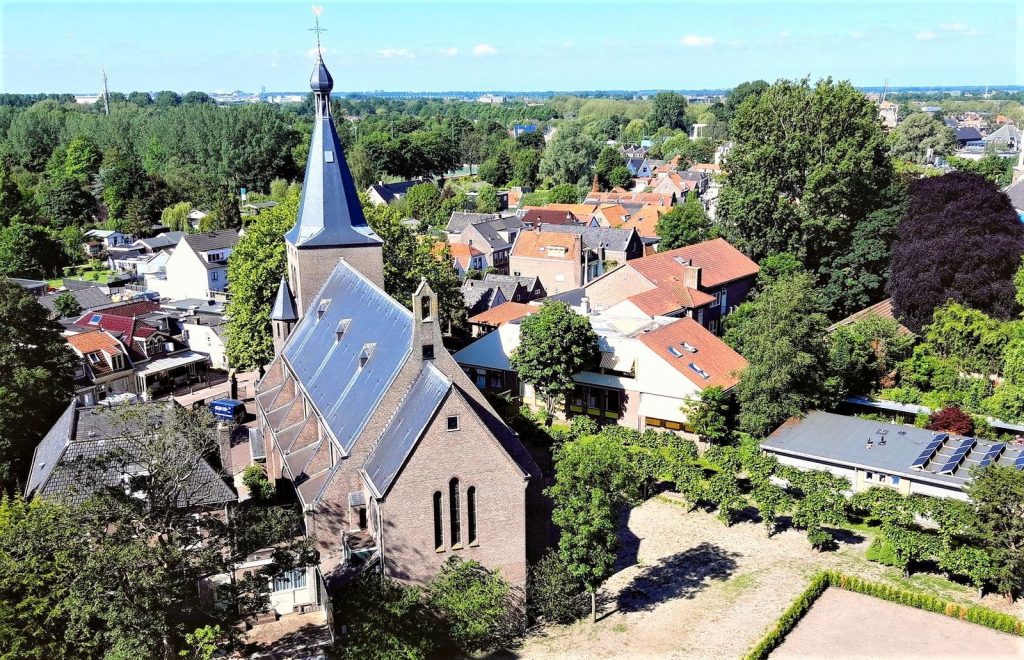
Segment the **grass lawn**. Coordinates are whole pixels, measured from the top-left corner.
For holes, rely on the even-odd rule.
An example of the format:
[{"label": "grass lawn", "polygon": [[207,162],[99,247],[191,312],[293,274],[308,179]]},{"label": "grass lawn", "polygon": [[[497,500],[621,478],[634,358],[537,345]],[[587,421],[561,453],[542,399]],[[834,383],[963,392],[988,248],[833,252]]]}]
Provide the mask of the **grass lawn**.
[{"label": "grass lawn", "polygon": [[92,269],[83,266],[81,275],[77,275],[73,269],[68,269],[68,276],[48,280],[48,284],[54,288],[61,288],[63,279],[72,279],[105,284],[116,274],[112,271],[106,268]]},{"label": "grass lawn", "polygon": [[[597,625],[584,620],[568,626],[545,626],[531,634],[511,655],[522,657],[554,657],[603,658],[612,657],[739,658],[755,645],[819,570],[829,569],[967,604],[979,603],[1024,619],[1024,603],[1009,605],[998,595],[988,595],[980,601],[974,589],[933,574],[916,574],[904,579],[901,571],[866,560],[865,551],[878,530],[857,524],[839,533],[839,548],[832,552],[813,551],[804,532],[787,527],[769,538],[762,523],[747,519],[728,528],[711,513],[675,505],[676,496],[670,493],[652,499],[631,510],[620,531],[621,549],[617,571],[601,589],[601,608]],[[871,599],[863,615],[869,620],[875,614]],[[842,649],[832,649],[827,655],[843,656]]]}]

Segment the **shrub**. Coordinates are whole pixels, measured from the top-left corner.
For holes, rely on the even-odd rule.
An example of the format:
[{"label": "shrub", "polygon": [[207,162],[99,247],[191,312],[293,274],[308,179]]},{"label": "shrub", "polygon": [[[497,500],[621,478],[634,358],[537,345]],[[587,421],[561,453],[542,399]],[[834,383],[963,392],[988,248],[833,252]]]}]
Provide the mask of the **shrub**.
[{"label": "shrub", "polygon": [[901,564],[897,558],[892,548],[880,538],[875,538],[866,551],[866,559],[877,562],[886,566],[897,567],[901,567]]},{"label": "shrub", "polygon": [[773,627],[745,657],[746,660],[761,660],[768,657],[770,653],[782,643],[786,636],[799,622],[818,598],[830,585],[831,577],[830,573],[819,573],[812,579],[810,584],[782,615]]},{"label": "shrub", "polygon": [[498,574],[490,572],[474,560],[465,561],[454,555],[443,566],[440,572],[426,589],[428,607],[445,622],[451,640],[463,651],[469,653],[498,649],[505,645],[521,632],[521,611],[515,601],[511,588]]},{"label": "shrub", "polygon": [[529,573],[527,591],[528,595],[527,608],[531,620],[567,624],[586,616],[589,611],[589,600],[587,596],[585,584],[578,578],[572,575],[556,551],[551,550],[532,566]]},{"label": "shrub", "polygon": [[251,464],[244,469],[243,473],[242,482],[249,491],[251,495],[257,499],[266,500],[273,498],[275,491],[274,483],[270,482],[263,467],[258,464]]},{"label": "shrub", "polygon": [[932,414],[926,427],[928,430],[948,432],[969,437],[973,432],[974,428],[974,423],[972,417],[955,406],[949,406]]}]

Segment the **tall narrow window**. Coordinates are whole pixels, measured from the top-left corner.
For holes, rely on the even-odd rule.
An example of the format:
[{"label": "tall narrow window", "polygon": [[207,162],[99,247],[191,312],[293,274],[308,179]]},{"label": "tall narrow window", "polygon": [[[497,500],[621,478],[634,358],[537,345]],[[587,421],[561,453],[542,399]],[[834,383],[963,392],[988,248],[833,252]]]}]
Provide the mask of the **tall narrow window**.
[{"label": "tall narrow window", "polygon": [[460,500],[459,487],[459,479],[453,478],[449,484],[450,523],[451,527],[451,535],[450,542],[452,547],[461,546],[461,540]]},{"label": "tall narrow window", "polygon": [[468,510],[467,525],[467,540],[470,545],[477,543],[477,522],[476,505],[477,495],[475,486],[467,488],[467,506]]},{"label": "tall narrow window", "polygon": [[434,539],[436,550],[443,550],[443,544],[442,508],[442,493],[438,491],[433,494]]}]

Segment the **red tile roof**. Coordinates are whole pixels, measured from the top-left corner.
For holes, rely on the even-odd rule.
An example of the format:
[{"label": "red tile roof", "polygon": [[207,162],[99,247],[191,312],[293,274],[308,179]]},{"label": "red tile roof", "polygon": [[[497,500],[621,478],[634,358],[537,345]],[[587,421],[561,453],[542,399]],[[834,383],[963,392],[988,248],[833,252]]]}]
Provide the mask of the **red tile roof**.
[{"label": "red tile roof", "polygon": [[[708,387],[717,386],[729,389],[739,382],[738,374],[747,366],[747,361],[729,346],[694,320],[687,317],[639,337],[640,341],[703,390]],[[707,377],[701,374],[698,369],[704,372]]]},{"label": "red tile roof", "polygon": [[[510,256],[524,258],[549,259],[569,260],[578,262],[581,258],[582,238],[579,234],[543,231],[539,229],[520,231]],[[567,249],[564,256],[550,255],[547,250],[548,247],[563,247]]]},{"label": "red tile roof", "polygon": [[722,238],[717,238],[712,240],[659,253],[630,261],[627,265],[633,268],[652,283],[660,287],[683,282],[686,262],[701,268],[701,287],[713,287],[756,274],[760,271],[758,265]]},{"label": "red tile roof", "polygon": [[647,205],[642,208],[631,216],[628,220],[621,225],[621,228],[628,229],[636,229],[639,236],[653,238],[657,237],[656,228],[657,222],[661,215],[670,210],[666,207],[654,206]]},{"label": "red tile roof", "polygon": [[684,309],[691,309],[709,304],[714,301],[714,297],[698,290],[682,286],[663,286],[627,298],[641,311],[651,316],[658,316],[672,313]]},{"label": "red tile roof", "polygon": [[[845,326],[872,316],[890,319],[895,319],[891,298],[890,298],[858,311],[830,326],[829,330],[831,331],[841,326]],[[901,334],[910,335],[914,334],[911,330],[900,324],[898,329]]]},{"label": "red tile roof", "polygon": [[509,301],[487,310],[468,319],[468,323],[497,327],[535,313],[539,310],[539,306]]},{"label": "red tile roof", "polygon": [[96,310],[91,313],[85,314],[82,318],[86,320],[94,314],[100,314],[126,318],[130,318],[159,311],[161,308],[159,303],[151,300],[143,300],[129,302],[111,306]]},{"label": "red tile roof", "polygon": [[67,336],[67,341],[79,354],[83,355],[100,351],[104,352],[110,355],[122,354],[124,352],[120,343],[106,332],[100,331],[93,331],[72,335]]}]

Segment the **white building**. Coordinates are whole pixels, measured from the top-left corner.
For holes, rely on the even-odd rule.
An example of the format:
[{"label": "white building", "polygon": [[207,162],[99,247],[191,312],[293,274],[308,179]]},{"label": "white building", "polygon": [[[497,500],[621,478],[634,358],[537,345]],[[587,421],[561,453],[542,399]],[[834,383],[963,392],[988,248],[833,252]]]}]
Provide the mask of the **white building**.
[{"label": "white building", "polygon": [[197,234],[189,234],[184,236],[167,261],[163,279],[158,276],[146,277],[147,287],[159,292],[161,296],[177,300],[189,298],[208,299],[212,292],[223,292],[227,290],[227,260],[238,240],[238,233],[232,229]]}]

